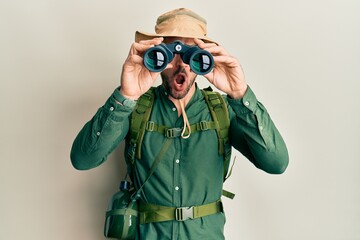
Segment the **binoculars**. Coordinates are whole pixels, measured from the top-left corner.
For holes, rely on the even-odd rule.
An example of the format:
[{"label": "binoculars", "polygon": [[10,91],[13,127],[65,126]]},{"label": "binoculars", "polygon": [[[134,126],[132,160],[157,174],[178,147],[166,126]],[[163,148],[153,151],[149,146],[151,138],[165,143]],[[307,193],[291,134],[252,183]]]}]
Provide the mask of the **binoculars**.
[{"label": "binoculars", "polygon": [[174,41],[173,43],[167,44],[162,43],[150,48],[145,52],[143,60],[145,66],[149,71],[154,72],[158,72],[162,71],[166,68],[167,64],[173,60],[175,54],[179,54],[181,58],[184,63],[188,64],[193,72],[199,75],[204,75],[210,72],[214,66],[214,60],[212,55],[207,51],[201,49],[197,46],[190,46],[185,44],[180,41]]}]

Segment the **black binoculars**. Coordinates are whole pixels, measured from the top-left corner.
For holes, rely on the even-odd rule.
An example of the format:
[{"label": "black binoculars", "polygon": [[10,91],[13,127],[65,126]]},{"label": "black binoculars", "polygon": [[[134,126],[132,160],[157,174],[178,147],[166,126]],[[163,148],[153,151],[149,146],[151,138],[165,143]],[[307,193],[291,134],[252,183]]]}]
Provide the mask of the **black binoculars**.
[{"label": "black binoculars", "polygon": [[195,73],[199,75],[204,75],[210,72],[214,66],[214,60],[212,55],[207,51],[201,49],[197,46],[190,46],[185,44],[180,41],[176,41],[172,43],[167,44],[162,43],[150,48],[145,52],[143,60],[145,66],[149,71],[154,72],[158,72],[162,71],[166,68],[167,64],[173,60],[175,54],[180,54],[182,61],[190,66],[191,70]]}]

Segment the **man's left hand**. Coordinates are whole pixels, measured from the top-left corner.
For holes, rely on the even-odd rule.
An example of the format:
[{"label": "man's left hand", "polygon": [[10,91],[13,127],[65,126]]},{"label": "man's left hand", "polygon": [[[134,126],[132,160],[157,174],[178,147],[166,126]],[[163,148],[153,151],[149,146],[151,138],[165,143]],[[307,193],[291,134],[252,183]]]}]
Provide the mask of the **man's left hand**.
[{"label": "man's left hand", "polygon": [[214,43],[206,43],[199,39],[194,39],[195,42],[200,48],[209,52],[213,55],[215,64],[213,71],[203,76],[218,89],[229,95],[232,99],[238,99],[243,97],[247,89],[247,84],[246,84],[243,70],[238,60],[226,52],[224,48]]}]

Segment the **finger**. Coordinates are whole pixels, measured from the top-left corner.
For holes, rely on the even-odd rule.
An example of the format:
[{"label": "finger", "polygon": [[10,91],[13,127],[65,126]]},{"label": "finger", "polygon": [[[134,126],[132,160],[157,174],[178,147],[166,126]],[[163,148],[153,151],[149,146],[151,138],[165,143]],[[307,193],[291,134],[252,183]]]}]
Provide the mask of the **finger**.
[{"label": "finger", "polygon": [[230,56],[230,55],[223,47],[216,45],[214,46],[212,46],[202,49],[207,51],[213,55],[222,56]]},{"label": "finger", "polygon": [[161,43],[164,39],[163,37],[159,37],[155,38],[146,40],[143,40],[139,41],[139,44],[150,45],[156,45]]},{"label": "finger", "polygon": [[234,57],[225,55],[220,55],[216,56],[213,56],[215,62],[221,63],[219,62],[226,63],[237,62],[237,61]]},{"label": "finger", "polygon": [[212,54],[221,55],[229,55],[227,51],[221,46],[215,43],[205,43],[203,40],[199,39],[194,39],[194,42],[202,49],[208,51]]},{"label": "finger", "polygon": [[143,58],[141,56],[137,55],[133,55],[130,57],[130,61],[133,63],[138,64],[143,64]]},{"label": "finger", "polygon": [[156,38],[148,40],[141,40],[143,41],[133,43],[131,47],[130,53],[133,54],[137,54],[145,52],[149,48],[159,44],[163,41],[163,40],[162,36],[161,38]]},{"label": "finger", "polygon": [[217,46],[217,44],[213,43],[205,43],[203,40],[199,39],[194,39],[195,44],[197,45],[202,49],[213,47]]}]

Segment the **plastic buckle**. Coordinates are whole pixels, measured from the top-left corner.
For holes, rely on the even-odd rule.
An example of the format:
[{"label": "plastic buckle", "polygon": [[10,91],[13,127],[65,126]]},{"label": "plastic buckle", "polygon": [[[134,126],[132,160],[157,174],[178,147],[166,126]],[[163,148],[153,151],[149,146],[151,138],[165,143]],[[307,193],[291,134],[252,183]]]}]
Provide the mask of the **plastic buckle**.
[{"label": "plastic buckle", "polygon": [[201,121],[200,124],[200,128],[202,131],[210,129],[209,128],[207,121]]},{"label": "plastic buckle", "polygon": [[172,138],[179,137],[181,135],[182,129],[183,128],[170,128],[172,129],[167,129],[165,132],[165,136],[168,138]]},{"label": "plastic buckle", "polygon": [[144,128],[148,131],[152,132],[154,129],[154,125],[156,124],[152,121],[148,121],[147,123],[146,121],[146,128]]},{"label": "plastic buckle", "polygon": [[194,208],[192,207],[182,207],[180,208],[176,208],[175,211],[175,220],[178,221],[183,221],[191,219],[195,218],[194,217]]}]

